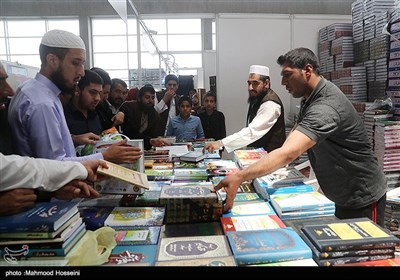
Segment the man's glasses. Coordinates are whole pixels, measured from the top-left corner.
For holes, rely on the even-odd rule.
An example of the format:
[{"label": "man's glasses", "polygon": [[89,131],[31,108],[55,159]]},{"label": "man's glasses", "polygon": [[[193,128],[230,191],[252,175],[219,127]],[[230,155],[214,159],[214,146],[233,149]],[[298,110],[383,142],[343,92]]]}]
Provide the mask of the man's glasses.
[{"label": "man's glasses", "polygon": [[170,87],[176,87],[179,85],[175,84],[169,84],[168,82],[167,86]]}]

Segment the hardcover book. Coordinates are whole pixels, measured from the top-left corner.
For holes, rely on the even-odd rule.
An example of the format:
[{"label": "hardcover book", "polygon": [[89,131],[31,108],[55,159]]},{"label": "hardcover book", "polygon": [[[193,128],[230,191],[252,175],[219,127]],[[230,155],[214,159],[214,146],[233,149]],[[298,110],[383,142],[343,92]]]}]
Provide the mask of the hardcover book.
[{"label": "hardcover book", "polygon": [[216,236],[201,236],[161,238],[158,252],[157,261],[169,261],[173,260],[194,259],[200,258],[219,257],[224,257],[232,255],[226,237],[222,235]]},{"label": "hardcover book", "polygon": [[175,266],[179,267],[184,266],[192,266],[190,267],[197,266],[215,266],[219,267],[224,266],[236,266],[236,264],[235,260],[233,256],[228,256],[224,257],[214,257],[208,258],[192,259],[184,260],[162,261],[157,261],[154,266]]},{"label": "hardcover book", "polygon": [[146,174],[127,168],[123,166],[106,161],[108,168],[104,168],[100,166],[97,169],[97,173],[109,176],[123,181],[129,184],[140,187],[140,188],[149,189],[148,184],[147,178]]},{"label": "hardcover book", "polygon": [[166,206],[166,223],[197,222],[213,221],[218,220],[222,213],[222,200],[218,193],[213,192],[213,185],[209,182],[199,182],[193,183],[174,183],[169,186],[164,186],[161,191],[160,198],[160,205]]},{"label": "hardcover book", "polygon": [[269,203],[264,201],[253,201],[251,202],[240,202],[234,203],[233,207],[229,213],[225,213],[224,212],[223,217],[248,216],[246,215],[267,215],[276,214],[275,212]]},{"label": "hardcover book", "polygon": [[227,237],[238,265],[245,265],[276,262],[288,261],[311,258],[312,254],[311,250],[295,231],[291,228],[277,228],[275,229],[269,229],[261,231],[231,231],[227,232]]},{"label": "hardcover book", "polygon": [[116,230],[115,239],[118,245],[153,245],[157,244],[161,229],[161,226],[149,226],[151,227],[146,227],[124,228],[119,228]]},{"label": "hardcover book", "polygon": [[115,228],[122,227],[145,226],[162,226],[165,214],[165,207],[115,207],[106,219],[104,223],[105,226],[109,226]]},{"label": "hardcover book", "polygon": [[152,266],[154,265],[157,252],[157,245],[117,245],[112,251],[107,263],[103,264],[106,266]]},{"label": "hardcover book", "polygon": [[248,216],[226,217],[222,217],[220,218],[223,229],[225,234],[229,231],[243,231],[258,230],[262,230],[276,228],[282,228],[286,227],[280,218],[276,215],[258,215],[254,216]]},{"label": "hardcover book", "polygon": [[303,183],[305,179],[307,179],[300,171],[294,168],[280,168],[272,173],[261,177],[260,178],[267,186],[274,187],[296,185]]},{"label": "hardcover book", "polygon": [[198,162],[206,158],[207,158],[207,154],[205,154],[201,151],[192,151],[180,156],[180,160],[184,161],[193,162]]},{"label": "hardcover book", "polygon": [[303,225],[302,230],[319,251],[333,251],[348,250],[382,248],[394,247],[400,245],[400,240],[372,221],[367,218],[356,218],[354,219],[347,219],[326,224],[310,225]]},{"label": "hardcover book", "polygon": [[78,212],[78,202],[60,201],[52,201],[48,202],[43,202],[35,203],[34,207],[24,212],[12,215],[0,217],[0,233],[19,232],[53,232],[58,230],[64,224],[75,214]]}]

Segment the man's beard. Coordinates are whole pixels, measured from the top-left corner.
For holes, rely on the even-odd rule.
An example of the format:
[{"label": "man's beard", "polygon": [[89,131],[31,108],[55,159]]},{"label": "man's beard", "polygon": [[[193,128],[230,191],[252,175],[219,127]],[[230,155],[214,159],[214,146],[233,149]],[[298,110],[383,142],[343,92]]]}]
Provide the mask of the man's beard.
[{"label": "man's beard", "polygon": [[57,70],[50,75],[50,80],[63,92],[74,92],[75,90],[75,85],[72,87],[67,86],[67,83],[63,75],[63,73],[60,67]]},{"label": "man's beard", "polygon": [[259,93],[260,94],[254,96],[249,93],[248,102],[248,104],[256,104],[256,103],[261,101],[265,96],[267,92],[268,91],[264,90],[263,91]]}]

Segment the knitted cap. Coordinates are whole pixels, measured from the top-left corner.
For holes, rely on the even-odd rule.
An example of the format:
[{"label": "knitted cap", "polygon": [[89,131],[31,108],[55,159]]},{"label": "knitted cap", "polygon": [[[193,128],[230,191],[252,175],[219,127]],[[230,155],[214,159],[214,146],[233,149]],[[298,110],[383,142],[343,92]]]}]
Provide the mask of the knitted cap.
[{"label": "knitted cap", "polygon": [[269,76],[269,68],[265,66],[259,65],[251,65],[250,67],[249,74],[254,73],[252,74],[257,74],[265,76]]},{"label": "knitted cap", "polygon": [[78,36],[72,33],[67,31],[54,29],[49,31],[42,37],[41,44],[45,45],[49,47],[64,48],[73,48],[86,50],[85,45],[82,39]]}]

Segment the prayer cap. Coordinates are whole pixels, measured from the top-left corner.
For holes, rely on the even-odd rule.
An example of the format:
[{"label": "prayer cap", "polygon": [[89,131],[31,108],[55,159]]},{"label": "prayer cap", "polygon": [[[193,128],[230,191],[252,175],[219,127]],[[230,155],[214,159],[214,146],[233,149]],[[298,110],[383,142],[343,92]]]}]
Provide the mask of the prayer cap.
[{"label": "prayer cap", "polygon": [[49,31],[42,37],[41,44],[45,45],[49,47],[64,48],[73,48],[86,50],[85,45],[82,39],[78,36],[72,33],[67,31],[54,29]]},{"label": "prayer cap", "polygon": [[269,68],[265,66],[259,65],[251,65],[250,68],[249,73],[257,74],[265,76],[269,76]]}]

